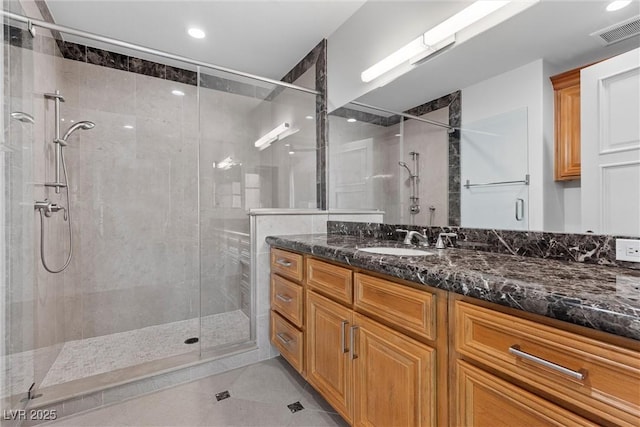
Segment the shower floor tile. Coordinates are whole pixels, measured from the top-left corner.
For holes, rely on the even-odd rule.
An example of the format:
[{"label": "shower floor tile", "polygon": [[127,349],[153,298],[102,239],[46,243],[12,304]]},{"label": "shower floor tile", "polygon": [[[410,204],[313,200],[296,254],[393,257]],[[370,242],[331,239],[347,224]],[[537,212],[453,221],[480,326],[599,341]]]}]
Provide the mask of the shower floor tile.
[{"label": "shower floor tile", "polygon": [[[249,318],[240,310],[207,316],[202,319],[200,331],[200,319],[192,319],[147,327],[130,331],[66,342],[39,387],[43,388],[63,383],[182,354],[197,350],[200,344],[203,349],[228,344],[243,342],[250,340],[250,329]],[[5,362],[11,382],[10,387],[11,391],[26,391],[33,380],[34,359],[38,350],[6,356]],[[183,342],[190,337],[199,337],[198,345],[188,345]]]}]

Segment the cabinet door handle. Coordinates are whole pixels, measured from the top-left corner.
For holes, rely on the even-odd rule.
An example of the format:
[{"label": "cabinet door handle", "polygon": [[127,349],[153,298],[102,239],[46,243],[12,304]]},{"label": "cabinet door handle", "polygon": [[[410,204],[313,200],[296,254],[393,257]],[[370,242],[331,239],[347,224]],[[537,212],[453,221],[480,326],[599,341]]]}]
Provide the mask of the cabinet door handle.
[{"label": "cabinet door handle", "polygon": [[285,267],[289,267],[293,264],[291,262],[284,259],[277,259],[276,262],[278,264]]},{"label": "cabinet door handle", "polygon": [[292,301],[292,299],[286,295],[276,294],[276,298],[284,302],[288,303]]},{"label": "cabinet door handle", "polygon": [[344,320],[341,323],[341,342],[342,352],[345,353],[349,352],[349,350],[346,346],[346,326],[348,325],[348,321]]},{"label": "cabinet door handle", "polygon": [[351,360],[354,360],[358,358],[358,356],[355,352],[355,331],[360,327],[356,325],[353,326],[351,326],[350,331],[350,356]]},{"label": "cabinet door handle", "polygon": [[566,375],[578,380],[584,380],[586,377],[586,371],[583,370],[577,371],[572,370],[565,367],[546,360],[525,352],[521,350],[519,345],[512,345],[509,349],[509,353],[510,353],[516,356],[559,372]]},{"label": "cabinet door handle", "polygon": [[277,337],[283,344],[288,345],[293,340],[284,333],[277,333],[276,335]]}]

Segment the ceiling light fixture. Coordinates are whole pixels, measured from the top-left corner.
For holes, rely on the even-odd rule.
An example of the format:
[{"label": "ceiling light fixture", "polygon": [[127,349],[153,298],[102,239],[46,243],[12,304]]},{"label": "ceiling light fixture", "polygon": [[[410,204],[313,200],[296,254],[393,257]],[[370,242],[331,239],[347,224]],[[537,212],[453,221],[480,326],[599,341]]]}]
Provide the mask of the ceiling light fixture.
[{"label": "ceiling light fixture", "polygon": [[203,30],[200,29],[195,27],[192,27],[187,30],[187,31],[190,36],[197,39],[201,39],[205,38],[206,34]]},{"label": "ceiling light fixture", "polygon": [[274,141],[283,139],[299,131],[299,129],[290,127],[289,123],[284,122],[258,139],[255,143],[255,147],[261,151],[269,147]]},{"label": "ceiling light fixture", "polygon": [[417,65],[435,53],[455,43],[455,34],[461,30],[473,24],[508,4],[512,0],[479,0],[437,25],[409,43],[361,73],[361,81],[367,83],[388,72],[394,68],[408,61],[412,65]]},{"label": "ceiling light fixture", "polygon": [[356,122],[357,120],[354,118],[349,118],[348,117],[347,122],[352,123]]},{"label": "ceiling light fixture", "polygon": [[631,3],[631,0],[615,0],[610,3],[606,8],[606,10],[610,12],[619,10],[627,6]]},{"label": "ceiling light fixture", "polygon": [[177,90],[172,90],[171,94],[178,96],[185,96],[185,93],[183,91]]},{"label": "ceiling light fixture", "polygon": [[306,115],[308,116],[305,116],[305,119],[311,120],[314,119],[314,116],[310,115]]},{"label": "ceiling light fixture", "polygon": [[132,129],[135,127],[131,125],[124,125],[123,128],[126,129]]}]

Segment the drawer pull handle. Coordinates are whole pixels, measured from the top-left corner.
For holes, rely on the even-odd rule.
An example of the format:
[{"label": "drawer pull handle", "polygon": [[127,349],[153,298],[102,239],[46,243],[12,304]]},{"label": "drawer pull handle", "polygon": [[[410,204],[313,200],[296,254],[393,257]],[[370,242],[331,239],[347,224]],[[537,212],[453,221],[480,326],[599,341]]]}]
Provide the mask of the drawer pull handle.
[{"label": "drawer pull handle", "polygon": [[354,344],[355,338],[355,331],[360,328],[358,327],[360,326],[351,326],[350,331],[350,355],[351,360],[354,360],[358,358],[358,356],[355,352],[355,342]]},{"label": "drawer pull handle", "polygon": [[288,345],[293,340],[284,333],[277,333],[276,335],[277,337],[283,344]]},{"label": "drawer pull handle", "polygon": [[348,321],[344,320],[341,323],[341,342],[342,352],[345,353],[349,352],[349,350],[346,346],[346,326],[348,325]]},{"label": "drawer pull handle", "polygon": [[554,363],[530,354],[520,350],[520,345],[514,345],[509,348],[509,353],[516,356],[541,365],[550,369],[554,370],[578,380],[584,380],[586,377],[586,372],[582,371],[575,371]]},{"label": "drawer pull handle", "polygon": [[292,265],[292,263],[291,262],[284,259],[278,259],[277,258],[276,263],[284,267],[291,267]]},{"label": "drawer pull handle", "polygon": [[290,303],[292,301],[291,297],[285,296],[287,295],[276,294],[276,298],[286,303]]}]

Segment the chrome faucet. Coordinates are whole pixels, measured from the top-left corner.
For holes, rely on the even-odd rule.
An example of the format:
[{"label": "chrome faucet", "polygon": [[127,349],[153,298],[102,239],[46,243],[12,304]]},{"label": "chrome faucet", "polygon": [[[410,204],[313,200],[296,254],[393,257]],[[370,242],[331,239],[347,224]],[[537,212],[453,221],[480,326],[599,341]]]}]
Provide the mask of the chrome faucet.
[{"label": "chrome faucet", "polygon": [[442,238],[443,237],[454,237],[458,238],[456,233],[439,233],[439,235],[435,246],[437,250],[438,249],[444,249],[446,246]]},{"label": "chrome faucet", "polygon": [[407,245],[411,245],[413,237],[417,238],[420,246],[427,247],[429,246],[428,237],[425,228],[422,234],[417,231],[412,231],[401,229],[396,229],[396,232],[401,232],[405,233],[405,238],[403,243]]}]

